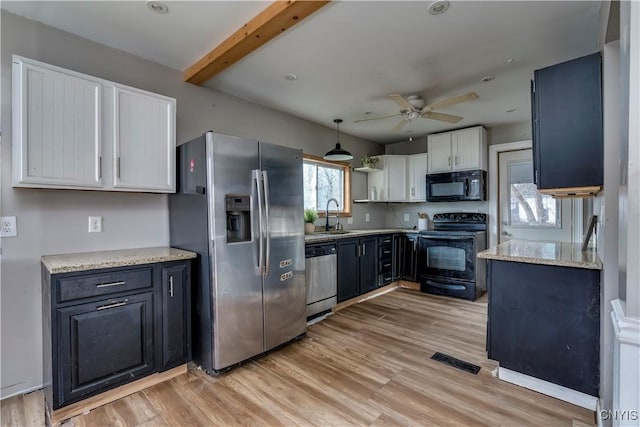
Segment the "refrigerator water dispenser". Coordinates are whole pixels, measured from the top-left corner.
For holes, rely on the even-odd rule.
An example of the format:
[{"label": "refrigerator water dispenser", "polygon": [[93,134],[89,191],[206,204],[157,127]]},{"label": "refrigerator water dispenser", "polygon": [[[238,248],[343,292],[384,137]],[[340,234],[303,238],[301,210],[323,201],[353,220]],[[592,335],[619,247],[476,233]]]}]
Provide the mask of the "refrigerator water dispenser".
[{"label": "refrigerator water dispenser", "polygon": [[249,195],[226,194],[225,198],[227,233],[227,243],[251,242],[251,199]]}]

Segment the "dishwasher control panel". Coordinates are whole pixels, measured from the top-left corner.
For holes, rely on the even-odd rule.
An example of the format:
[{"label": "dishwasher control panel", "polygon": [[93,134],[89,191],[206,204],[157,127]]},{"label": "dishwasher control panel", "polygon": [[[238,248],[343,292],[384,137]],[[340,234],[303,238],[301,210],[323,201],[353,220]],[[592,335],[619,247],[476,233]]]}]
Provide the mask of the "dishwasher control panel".
[{"label": "dishwasher control panel", "polygon": [[337,255],[336,243],[330,243],[328,244],[307,245],[305,248],[305,258],[309,258],[322,256],[329,255]]}]

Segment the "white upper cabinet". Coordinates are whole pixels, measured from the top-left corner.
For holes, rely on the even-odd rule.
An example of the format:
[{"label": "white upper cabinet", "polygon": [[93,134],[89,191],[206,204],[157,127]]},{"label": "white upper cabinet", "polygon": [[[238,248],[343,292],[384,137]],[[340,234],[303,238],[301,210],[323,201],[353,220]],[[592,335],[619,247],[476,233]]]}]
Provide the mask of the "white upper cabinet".
[{"label": "white upper cabinet", "polygon": [[408,156],[408,164],[409,194],[408,199],[412,202],[426,201],[426,178],[428,162],[428,157],[427,153],[421,153]]},{"label": "white upper cabinet", "polygon": [[173,99],[13,55],[13,187],[24,187],[121,191],[175,192],[175,126],[176,104]]},{"label": "white upper cabinet", "polygon": [[429,135],[427,139],[428,143],[428,173],[435,173],[453,171],[478,169],[487,170],[487,149],[486,130],[481,126],[477,126],[470,128],[437,134]]},{"label": "white upper cabinet", "polygon": [[59,187],[100,188],[102,184],[100,165],[102,144],[102,120],[101,87],[100,81],[68,71],[56,68],[44,68],[36,64],[18,61],[14,56],[13,71],[13,186],[36,187],[46,186]]},{"label": "white upper cabinet", "polygon": [[175,188],[175,105],[175,100],[146,92],[115,86],[114,91],[114,144],[113,183],[116,188],[172,192]]},{"label": "white upper cabinet", "polygon": [[372,171],[368,176],[368,181],[369,201],[379,201],[384,202],[393,201],[398,202],[407,201],[408,196],[407,167],[408,160],[407,156],[395,155],[381,155],[376,157],[380,158],[381,162],[378,166],[380,172]]}]

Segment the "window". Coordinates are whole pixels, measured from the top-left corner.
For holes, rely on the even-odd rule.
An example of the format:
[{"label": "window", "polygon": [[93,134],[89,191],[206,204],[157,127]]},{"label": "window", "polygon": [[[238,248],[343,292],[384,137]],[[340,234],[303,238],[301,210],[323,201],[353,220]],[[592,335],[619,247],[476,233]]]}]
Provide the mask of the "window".
[{"label": "window", "polygon": [[[350,167],[348,163],[344,162],[333,162],[325,161],[320,157],[309,155],[304,155],[304,208],[315,208],[321,218],[325,216],[327,205],[327,201],[334,197],[338,202],[339,206],[338,214],[342,217],[351,216],[351,184]],[[331,213],[335,214],[336,210],[335,204],[332,202],[329,208]]]},{"label": "window", "polygon": [[532,161],[516,161],[509,164],[509,192],[510,202],[509,225],[513,227],[531,227],[560,228],[560,203],[555,199],[550,196],[539,193],[536,187],[533,183],[533,170]]}]

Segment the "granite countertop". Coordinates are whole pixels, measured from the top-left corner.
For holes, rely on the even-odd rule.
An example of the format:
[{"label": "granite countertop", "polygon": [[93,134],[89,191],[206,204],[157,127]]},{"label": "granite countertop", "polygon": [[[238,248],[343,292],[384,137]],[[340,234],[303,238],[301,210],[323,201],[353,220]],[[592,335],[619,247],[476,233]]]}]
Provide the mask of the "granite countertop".
[{"label": "granite countertop", "polygon": [[511,240],[494,247],[477,253],[477,258],[506,261],[580,268],[602,270],[602,264],[594,249],[581,250],[581,245],[577,243],[541,241]]},{"label": "granite countertop", "polygon": [[41,260],[43,264],[51,274],[83,271],[96,269],[127,266],[172,261],[196,258],[197,254],[193,252],[167,247],[151,247],[149,248],[142,248],[91,252],[42,256]]},{"label": "granite countertop", "polygon": [[415,229],[406,229],[390,228],[388,229],[378,229],[356,230],[344,230],[350,232],[342,234],[333,234],[322,232],[316,232],[313,234],[309,234],[305,235],[305,243],[317,243],[334,241],[340,239],[358,237],[373,235],[397,233],[418,233],[419,231]]}]

